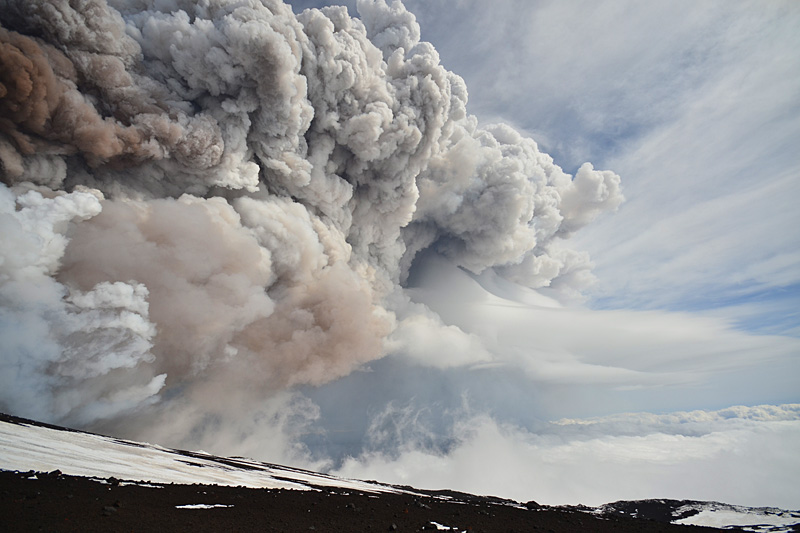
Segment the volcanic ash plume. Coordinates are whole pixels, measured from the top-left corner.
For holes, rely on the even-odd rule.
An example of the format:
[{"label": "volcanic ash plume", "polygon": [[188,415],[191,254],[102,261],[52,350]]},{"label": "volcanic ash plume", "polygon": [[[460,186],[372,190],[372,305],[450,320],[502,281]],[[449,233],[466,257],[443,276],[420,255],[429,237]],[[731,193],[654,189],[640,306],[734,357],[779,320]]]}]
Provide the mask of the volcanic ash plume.
[{"label": "volcanic ash plume", "polygon": [[321,385],[409,343],[397,337],[424,328],[446,327],[425,307],[411,304],[402,287],[418,254],[428,248],[475,274],[490,268],[519,283],[538,288],[577,279],[588,270],[588,257],[565,246],[564,238],[621,202],[618,175],[583,165],[573,179],[531,141],[504,124],[484,129],[466,111],[467,92],[462,79],[441,67],[436,49],[421,40],[419,26],[399,2],[359,1],[360,20],[341,8],[311,9],[297,15],[279,0],[80,0],[0,0],[0,254],[0,329],[2,336],[0,408],[21,415],[84,426],[152,418],[168,425],[171,411],[198,417],[264,401],[297,384]]}]

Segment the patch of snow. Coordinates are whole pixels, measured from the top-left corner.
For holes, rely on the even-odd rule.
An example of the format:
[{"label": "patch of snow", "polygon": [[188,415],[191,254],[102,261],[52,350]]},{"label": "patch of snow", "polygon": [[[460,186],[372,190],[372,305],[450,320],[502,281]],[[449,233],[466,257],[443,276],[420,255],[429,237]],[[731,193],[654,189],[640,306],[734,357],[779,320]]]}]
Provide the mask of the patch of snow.
[{"label": "patch of snow", "polygon": [[[434,521],[432,521],[429,523],[435,526],[437,530],[444,531],[451,531],[459,529],[457,528],[451,527],[441,524],[438,523]],[[463,532],[461,533],[465,533],[467,532]]]},{"label": "patch of snow", "polygon": [[147,483],[145,482],[133,482],[121,481],[118,486],[128,486],[130,485],[143,487],[148,488],[155,488],[159,489],[164,488],[164,485]]},{"label": "patch of snow", "polygon": [[233,505],[217,504],[187,504],[185,505],[179,505],[174,507],[177,509],[201,509],[222,508],[233,507]]},{"label": "patch of snow", "polygon": [[741,530],[757,532],[786,533],[793,531],[793,526],[800,521],[800,513],[777,510],[741,508],[736,506],[718,505],[709,505],[701,510],[698,514],[674,521],[675,524],[704,526],[720,528],[736,528]]}]

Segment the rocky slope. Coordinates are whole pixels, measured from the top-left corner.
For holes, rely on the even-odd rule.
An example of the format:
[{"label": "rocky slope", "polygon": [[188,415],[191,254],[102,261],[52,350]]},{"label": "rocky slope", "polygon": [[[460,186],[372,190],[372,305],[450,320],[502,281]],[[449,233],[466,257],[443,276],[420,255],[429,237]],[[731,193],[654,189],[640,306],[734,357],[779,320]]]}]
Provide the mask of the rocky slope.
[{"label": "rocky slope", "polygon": [[553,507],[448,491],[429,491],[365,481],[347,480],[307,471],[238,458],[222,458],[199,452],[178,451],[60,428],[0,414],[0,531],[277,531],[283,532],[332,531],[460,531],[508,532],[547,531],[555,533],[581,531],[615,532],[712,531],[703,524],[749,531],[800,531],[800,513],[771,509],[752,509],[715,503],[666,500],[615,503],[596,508],[577,506]]}]

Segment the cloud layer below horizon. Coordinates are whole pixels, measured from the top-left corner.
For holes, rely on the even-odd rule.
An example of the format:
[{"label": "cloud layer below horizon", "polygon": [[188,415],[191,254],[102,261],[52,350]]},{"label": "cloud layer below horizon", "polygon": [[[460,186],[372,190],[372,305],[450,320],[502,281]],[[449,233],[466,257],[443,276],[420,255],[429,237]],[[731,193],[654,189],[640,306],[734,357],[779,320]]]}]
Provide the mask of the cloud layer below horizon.
[{"label": "cloud layer below horizon", "polygon": [[592,419],[567,419],[555,421],[534,431],[498,422],[485,414],[464,418],[453,431],[454,444],[447,454],[436,453],[421,440],[407,440],[399,453],[391,454],[376,451],[346,462],[335,474],[363,479],[378,479],[397,484],[413,483],[424,488],[450,488],[473,493],[499,495],[524,502],[534,497],[540,504],[561,504],[569,502],[597,505],[614,501],[653,498],[690,499],[705,501],[745,502],[749,505],[796,509],[798,501],[791,488],[800,463],[794,451],[800,432],[800,405],[737,407],[718,411],[679,412],[663,415],[632,413]]}]

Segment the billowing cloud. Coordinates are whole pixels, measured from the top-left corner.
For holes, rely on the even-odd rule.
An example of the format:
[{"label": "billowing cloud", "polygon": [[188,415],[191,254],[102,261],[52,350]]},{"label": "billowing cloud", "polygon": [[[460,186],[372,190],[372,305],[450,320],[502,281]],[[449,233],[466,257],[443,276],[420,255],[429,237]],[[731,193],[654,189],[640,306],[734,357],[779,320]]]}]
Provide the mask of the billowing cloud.
[{"label": "billowing cloud", "polygon": [[[612,173],[595,171],[589,163],[581,167],[574,179],[562,171],[549,156],[540,152],[535,142],[522,136],[507,125],[499,125],[485,130],[477,128],[474,121],[463,124],[455,133],[453,147],[435,158],[419,178],[420,200],[413,222],[406,230],[412,247],[419,248],[434,243],[437,250],[459,265],[477,273],[493,266],[502,266],[515,273],[518,280],[536,287],[546,286],[561,273],[563,264],[548,248],[556,237],[568,237],[603,211],[615,209],[622,200],[619,177]],[[552,268],[535,268],[519,263],[537,263],[550,262]],[[418,245],[414,238],[425,240]]]},{"label": "billowing cloud", "polygon": [[[69,5],[59,5],[66,13],[47,9],[47,2],[33,2],[23,8],[38,14],[60,14],[39,19],[44,31],[54,34],[54,42],[49,43],[3,28],[0,32],[3,70],[2,105],[4,144],[3,165],[6,181],[28,180],[58,186],[66,175],[29,177],[25,171],[44,156],[80,153],[87,165],[94,167],[112,161],[122,164],[151,159],[161,159],[172,155],[189,167],[207,167],[217,162],[221,154],[219,133],[215,125],[201,115],[191,118],[175,109],[173,113],[145,88],[137,85],[137,81],[128,69],[138,48],[125,34],[121,18],[111,16],[99,1],[83,6],[86,12],[76,13]],[[107,39],[81,38],[70,33],[70,24],[79,26],[84,38],[103,32],[116,34],[121,42],[129,45],[127,51],[108,46]],[[19,5],[8,6],[12,13],[24,9]],[[86,20],[92,20],[88,28],[82,26]],[[31,22],[22,18],[20,26]],[[88,95],[102,100],[95,103]]]},{"label": "billowing cloud", "polygon": [[86,290],[60,283],[56,278],[68,240],[67,235],[82,222],[101,213],[101,203],[97,194],[81,191],[70,193],[28,190],[16,196],[4,186],[0,186],[0,224],[3,228],[0,261],[0,328],[4,342],[1,361],[3,386],[0,401],[5,409],[47,420],[66,420],[76,413],[81,413],[74,423],[85,423],[98,417],[113,416],[134,407],[148,404],[163,385],[165,376],[151,371],[148,366],[154,357],[150,351],[157,327],[149,320],[148,287],[140,282],[102,280]]},{"label": "billowing cloud", "polygon": [[0,408],[46,420],[102,428],[148,428],[155,433],[181,413],[183,437],[196,436],[234,410],[256,418],[257,406],[295,385],[322,385],[395,350],[435,368],[463,367],[493,361],[483,342],[410,299],[403,286],[419,255],[430,249],[476,274],[494,266],[521,283],[539,287],[578,279],[570,273],[588,269],[588,259],[561,242],[601,213],[615,209],[622,202],[618,175],[585,164],[574,177],[563,172],[536,144],[505,125],[482,129],[466,111],[467,91],[462,79],[441,66],[435,48],[420,40],[420,26],[400,2],[359,1],[360,20],[341,8],[310,9],[297,14],[279,0],[187,2],[93,0],[87,2],[2,0],[0,106],[0,176],[3,182],[3,314],[5,383]]}]

